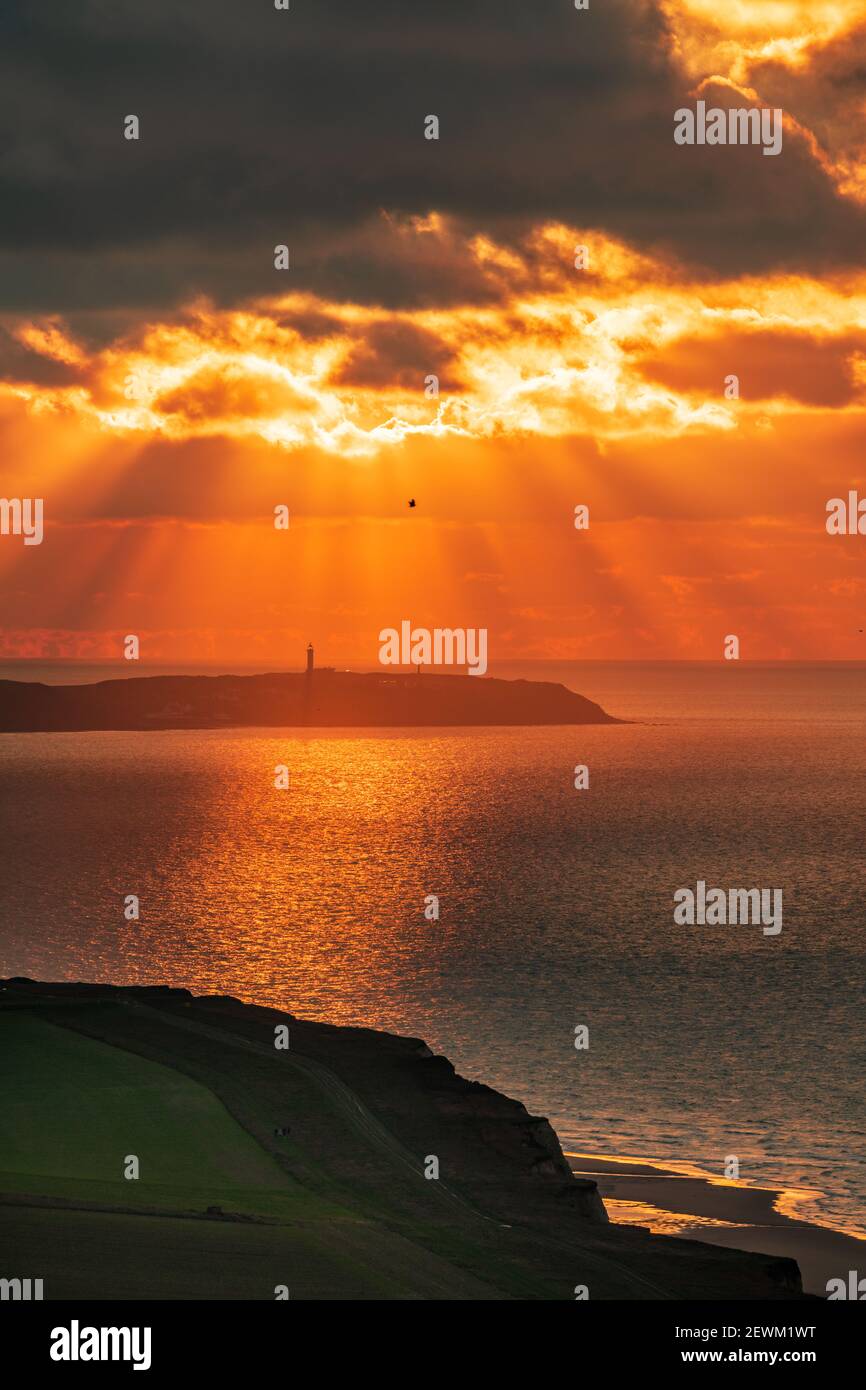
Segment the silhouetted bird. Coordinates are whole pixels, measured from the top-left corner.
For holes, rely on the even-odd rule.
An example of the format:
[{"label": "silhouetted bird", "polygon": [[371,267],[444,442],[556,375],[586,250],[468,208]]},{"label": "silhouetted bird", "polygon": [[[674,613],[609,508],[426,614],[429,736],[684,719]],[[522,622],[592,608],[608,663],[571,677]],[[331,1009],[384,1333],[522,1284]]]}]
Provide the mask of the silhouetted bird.
[{"label": "silhouetted bird", "polygon": [[413,498],[409,500],[408,504],[410,508],[414,508],[416,505],[415,499]]}]

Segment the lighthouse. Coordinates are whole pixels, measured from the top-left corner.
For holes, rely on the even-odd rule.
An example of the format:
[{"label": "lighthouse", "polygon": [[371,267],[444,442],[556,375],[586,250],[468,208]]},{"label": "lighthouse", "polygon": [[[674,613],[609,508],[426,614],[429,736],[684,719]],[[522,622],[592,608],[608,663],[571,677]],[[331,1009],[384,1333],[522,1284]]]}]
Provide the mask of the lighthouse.
[{"label": "lighthouse", "polygon": [[306,659],[306,673],[309,677],[312,675],[314,667],[314,649],[312,643],[309,643],[307,648]]}]

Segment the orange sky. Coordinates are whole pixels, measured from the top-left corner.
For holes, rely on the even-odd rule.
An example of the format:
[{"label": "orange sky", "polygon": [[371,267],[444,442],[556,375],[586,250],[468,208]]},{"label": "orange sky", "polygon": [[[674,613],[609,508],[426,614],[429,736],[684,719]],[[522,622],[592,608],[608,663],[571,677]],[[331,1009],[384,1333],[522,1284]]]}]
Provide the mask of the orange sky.
[{"label": "orange sky", "polygon": [[[826,503],[854,488],[866,499],[866,273],[848,266],[701,274],[672,252],[642,248],[598,226],[542,219],[516,240],[480,233],[447,212],[428,209],[414,217],[378,209],[364,232],[385,256],[435,267],[472,287],[462,298],[398,308],[310,290],[301,267],[274,273],[274,291],[225,308],[201,294],[158,310],[123,315],[97,342],[76,331],[63,313],[3,314],[2,325],[17,357],[0,382],[2,495],[44,497],[46,535],[41,547],[0,536],[1,656],[119,658],[123,634],[139,634],[144,661],[299,664],[310,637],[324,661],[374,665],[380,628],[400,623],[488,627],[491,662],[517,657],[721,658],[724,635],[738,633],[743,658],[866,658],[866,537],[826,534]],[[693,92],[748,91],[764,105],[802,94],[786,130],[786,151],[810,162],[841,202],[861,205],[862,108],[844,102],[823,122],[816,116],[828,53],[866,18],[866,4],[755,2],[725,7],[724,29],[705,0],[667,1],[678,60]],[[589,505],[590,529],[574,530],[574,507]],[[290,508],[290,530],[274,530],[273,508]],[[739,377],[739,400],[724,396],[729,375]],[[424,394],[429,374],[439,377],[439,398]],[[588,267],[573,265],[579,245],[588,248]]]}]

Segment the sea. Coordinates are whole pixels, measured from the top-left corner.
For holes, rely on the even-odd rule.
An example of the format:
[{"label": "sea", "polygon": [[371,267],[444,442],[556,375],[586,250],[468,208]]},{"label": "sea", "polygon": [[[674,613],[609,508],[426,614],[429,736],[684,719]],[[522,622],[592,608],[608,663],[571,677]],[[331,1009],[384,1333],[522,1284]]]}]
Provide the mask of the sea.
[{"label": "sea", "polygon": [[[560,681],[626,722],[608,726],[370,730],[292,729],[0,735],[0,974],[52,979],[167,984],[277,1006],[301,1016],[421,1037],[465,1076],[491,1085],[549,1117],[567,1151],[689,1165],[722,1178],[735,1158],[741,1180],[785,1189],[803,1218],[866,1237],[866,873],[866,663],[562,662],[491,664],[491,676]],[[701,881],[710,887],[782,890],[782,931],[769,936],[759,924],[677,925],[674,894]],[[118,667],[16,662],[0,665],[0,678],[63,681],[116,677]],[[129,894],[139,898],[139,920],[124,916]],[[288,787],[275,787],[276,766],[288,768]],[[589,786],[576,788],[575,768],[586,767]]]}]

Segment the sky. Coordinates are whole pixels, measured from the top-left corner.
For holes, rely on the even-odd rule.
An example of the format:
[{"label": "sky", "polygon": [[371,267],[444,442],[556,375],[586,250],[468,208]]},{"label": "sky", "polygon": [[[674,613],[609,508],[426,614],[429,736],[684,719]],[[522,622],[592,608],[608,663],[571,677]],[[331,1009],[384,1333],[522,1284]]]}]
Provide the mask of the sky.
[{"label": "sky", "polygon": [[[382,627],[487,627],[491,662],[537,658],[722,659],[726,636],[737,634],[744,660],[866,658],[866,536],[827,534],[827,502],[866,489],[866,163],[866,1],[588,0],[431,0],[431,4],[295,0],[283,11],[262,0],[4,0],[0,23],[0,497],[44,499],[43,543],[0,534],[0,658],[123,660],[123,637],[135,633],[147,662],[300,665],[309,639],[325,663],[375,666]],[[784,147],[676,145],[674,112],[697,104],[782,110]],[[289,529],[274,527],[275,507],[289,508]],[[588,528],[574,528],[577,506],[589,508]]]}]

